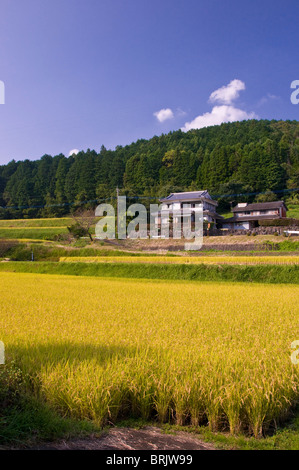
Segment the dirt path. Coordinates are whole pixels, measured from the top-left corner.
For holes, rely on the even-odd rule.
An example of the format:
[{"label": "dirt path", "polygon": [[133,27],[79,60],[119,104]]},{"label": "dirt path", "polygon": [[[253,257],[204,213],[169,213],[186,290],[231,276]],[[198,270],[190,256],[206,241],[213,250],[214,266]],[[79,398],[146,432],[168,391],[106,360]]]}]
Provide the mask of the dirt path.
[{"label": "dirt path", "polygon": [[164,434],[160,429],[153,427],[146,427],[140,430],[124,428],[116,428],[109,430],[109,432],[99,437],[93,437],[86,439],[78,439],[67,441],[63,441],[34,447],[33,450],[154,450],[214,450],[213,446],[202,441],[190,434],[185,432],[178,432],[175,434]]}]

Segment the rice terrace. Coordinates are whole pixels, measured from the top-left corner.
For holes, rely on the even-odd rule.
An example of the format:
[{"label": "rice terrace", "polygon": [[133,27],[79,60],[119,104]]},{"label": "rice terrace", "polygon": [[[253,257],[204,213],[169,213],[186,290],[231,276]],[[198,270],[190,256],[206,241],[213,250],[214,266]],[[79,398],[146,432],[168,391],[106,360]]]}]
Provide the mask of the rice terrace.
[{"label": "rice terrace", "polygon": [[[4,443],[12,445],[21,437],[27,445],[33,444],[26,418],[36,420],[37,434],[41,440],[58,439],[66,434],[70,436],[87,435],[129,421],[133,427],[153,423],[161,429],[186,430],[223,448],[269,448],[286,445],[297,446],[296,431],[287,424],[293,422],[299,393],[299,368],[291,359],[291,343],[298,338],[299,293],[298,238],[254,236],[255,251],[216,252],[212,247],[225,242],[223,237],[206,237],[204,253],[169,252],[167,247],[171,240],[140,240],[138,247],[131,240],[90,242],[83,238],[69,242],[64,239],[72,218],[67,218],[58,223],[53,219],[0,221],[0,230],[9,224],[12,232],[24,229],[24,238],[29,231],[33,239],[7,238],[1,240],[0,287],[1,311],[0,328],[5,348],[6,363],[1,370],[2,393],[10,406],[0,412],[6,417],[0,424],[0,433]],[[21,421],[13,430],[8,423],[22,406],[27,418],[17,417]],[[49,425],[41,424],[43,418],[31,418],[32,407],[38,407],[38,414],[47,416]],[[230,236],[232,243],[252,243],[248,236]],[[54,226],[61,228],[61,241],[55,241],[56,235],[46,230]]]}]

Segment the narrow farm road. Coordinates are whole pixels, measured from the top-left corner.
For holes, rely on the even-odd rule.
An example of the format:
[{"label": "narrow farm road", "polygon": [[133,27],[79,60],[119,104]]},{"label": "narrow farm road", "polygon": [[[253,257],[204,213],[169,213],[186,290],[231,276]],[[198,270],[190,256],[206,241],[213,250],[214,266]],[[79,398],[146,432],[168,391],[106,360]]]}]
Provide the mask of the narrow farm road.
[{"label": "narrow farm road", "polygon": [[61,441],[54,443],[44,444],[40,446],[35,446],[34,450],[153,450],[214,450],[213,445],[204,442],[185,432],[178,432],[174,434],[166,434],[157,428],[153,427],[146,427],[140,430],[125,428],[116,428],[109,430],[107,434],[103,434],[103,436],[84,439],[78,439],[66,441]]}]

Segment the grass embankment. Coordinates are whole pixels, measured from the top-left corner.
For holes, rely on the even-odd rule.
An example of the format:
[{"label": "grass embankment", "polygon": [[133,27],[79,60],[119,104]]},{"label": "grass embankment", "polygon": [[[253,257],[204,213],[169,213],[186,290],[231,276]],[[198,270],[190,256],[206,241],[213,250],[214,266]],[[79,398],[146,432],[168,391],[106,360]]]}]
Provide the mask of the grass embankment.
[{"label": "grass embankment", "polygon": [[290,252],[299,251],[299,241],[286,240],[278,243],[272,242],[265,243],[271,248],[271,247],[275,250],[282,252]]},{"label": "grass embankment", "polygon": [[181,280],[239,282],[250,282],[282,284],[299,284],[299,265],[262,265],[252,266],[230,265],[221,265],[217,266],[200,264],[201,265],[147,264],[123,263],[66,263],[44,262],[2,262],[0,265],[0,272],[9,272],[70,275],[81,276],[89,276],[119,278],[142,279]]},{"label": "grass embankment", "polygon": [[298,219],[299,221],[299,205],[291,204],[289,205],[288,206],[287,217],[290,218]]},{"label": "grass embankment", "polygon": [[[115,257],[128,255],[128,252],[116,249],[102,248],[100,244],[95,248],[88,246],[84,248],[78,248],[75,246],[71,246],[67,245],[66,247],[60,246],[40,244],[34,244],[29,243],[25,244],[17,244],[10,248],[9,247],[2,257],[11,259],[13,261],[30,261],[32,253],[33,252],[35,261],[58,261],[62,257],[89,257],[96,257],[99,255],[102,257],[108,257],[112,256]],[[142,255],[142,253],[130,253],[130,257],[138,257]],[[156,257],[154,253],[148,256]],[[174,256],[173,254],[168,256]]]},{"label": "grass embankment", "polygon": [[45,218],[43,219],[20,219],[0,220],[0,228],[42,228],[49,227],[47,228],[54,227],[67,227],[73,223],[73,218]]},{"label": "grass embankment", "polygon": [[53,240],[59,235],[68,233],[67,227],[46,227],[42,228],[38,227],[34,228],[33,227],[11,228],[4,228],[0,227],[0,238],[7,239],[31,239],[38,240],[36,239],[45,240]]},{"label": "grass embankment", "polygon": [[88,435],[99,430],[92,422],[84,420],[79,421],[71,418],[63,417],[49,406],[46,402],[36,395],[32,394],[32,390],[28,390],[26,383],[27,378],[13,360],[4,365],[0,365],[0,444],[18,446],[31,445],[42,440],[50,440],[62,438],[68,438]]},{"label": "grass embankment", "polygon": [[299,264],[299,256],[244,256],[203,256],[191,257],[185,256],[181,257],[175,256],[177,257],[158,256],[154,257],[144,256],[137,257],[125,256],[120,256],[116,257],[114,256],[104,257],[100,256],[94,257],[76,257],[61,257],[59,262],[77,262],[100,263],[121,263],[164,264],[204,264],[221,265],[225,264],[242,265],[259,265],[263,264],[278,265],[295,265]]},{"label": "grass embankment", "polygon": [[[289,421],[282,427],[278,426],[273,433],[262,438],[263,439],[259,439],[242,435],[238,435],[234,436],[227,433],[213,432],[207,427],[202,426],[198,427],[192,426],[181,426],[165,424],[162,428],[165,432],[172,433],[176,431],[183,431],[188,432],[209,443],[213,443],[216,448],[229,450],[233,449],[242,450],[299,450],[299,410],[297,410]],[[137,421],[134,426],[139,426]]]},{"label": "grass embankment", "polygon": [[[104,242],[97,242],[91,245],[84,241],[85,247],[76,246],[82,244],[82,240],[74,243],[63,246],[54,242],[46,242],[40,241],[24,243],[17,243],[17,240],[9,242],[9,240],[0,240],[0,251],[2,258],[9,258],[13,261],[23,261],[30,260],[33,251],[35,261],[59,261],[59,259],[64,257],[71,258],[91,258],[100,259],[102,257],[117,257],[128,256],[141,258],[145,253],[141,251],[136,253],[122,250],[117,247],[113,248],[108,248],[104,246]],[[245,251],[245,252],[220,252],[222,255],[226,253],[231,257],[235,256],[249,257],[254,254],[264,255],[267,253],[274,259],[278,253],[280,257],[289,253],[296,253],[299,249],[299,242],[289,241],[285,241],[274,246],[275,250],[270,247],[270,251],[264,252]],[[153,252],[146,254],[147,259],[152,258],[158,259],[159,255]],[[192,259],[203,258],[204,252],[198,252],[193,254]],[[172,258],[177,259],[175,252],[169,252],[167,255],[167,261]],[[211,254],[215,255],[216,252],[211,249]],[[185,255],[185,260],[189,257]]]}]

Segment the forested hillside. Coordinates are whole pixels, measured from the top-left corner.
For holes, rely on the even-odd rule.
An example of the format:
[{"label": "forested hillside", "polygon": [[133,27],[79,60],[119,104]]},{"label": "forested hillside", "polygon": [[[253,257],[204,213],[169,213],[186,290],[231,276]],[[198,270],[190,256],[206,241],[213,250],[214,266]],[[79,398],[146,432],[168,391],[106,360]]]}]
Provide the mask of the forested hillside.
[{"label": "forested hillside", "polygon": [[[75,208],[77,204],[83,201],[108,200],[115,195],[116,186],[120,187],[120,193],[131,197],[142,196],[151,197],[166,196],[170,191],[208,189],[214,196],[225,195],[294,189],[299,187],[299,123],[295,121],[249,121],[230,123],[187,132],[177,131],[147,140],[142,139],[125,147],[117,146],[115,150],[107,150],[103,145],[100,152],[89,150],[67,158],[62,154],[55,156],[45,155],[38,161],[13,161],[0,167],[0,218],[41,217],[65,215]],[[237,202],[238,196],[219,198],[223,208],[229,201]],[[292,197],[295,202],[298,197],[294,191],[277,197]],[[255,198],[251,195],[238,197],[243,200]]]}]

